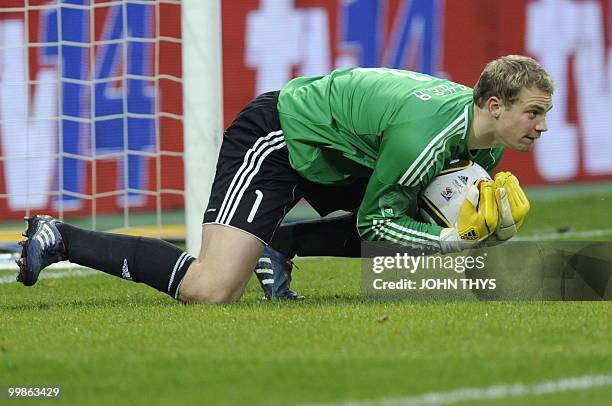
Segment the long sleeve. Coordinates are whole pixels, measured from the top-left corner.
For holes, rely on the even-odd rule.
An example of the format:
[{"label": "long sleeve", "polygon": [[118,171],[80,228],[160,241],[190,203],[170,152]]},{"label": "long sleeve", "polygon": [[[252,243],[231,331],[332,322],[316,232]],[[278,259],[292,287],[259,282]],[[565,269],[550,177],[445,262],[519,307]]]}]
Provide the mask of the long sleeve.
[{"label": "long sleeve", "polygon": [[417,188],[411,188],[396,184],[387,184],[380,181],[374,172],[369,182],[366,193],[358,212],[358,229],[362,238],[369,241],[387,241],[402,245],[429,249],[437,251],[440,245],[439,238],[441,227],[416,221],[408,215],[408,211],[416,199],[418,192]]},{"label": "long sleeve", "polygon": [[449,160],[456,146],[463,142],[466,136],[467,114],[462,114],[441,129],[436,127],[434,132],[428,123],[409,123],[389,128],[383,135],[375,168],[368,184],[364,198],[358,212],[358,229],[363,239],[373,241],[388,241],[403,245],[439,250],[442,227],[417,221],[408,215],[409,210],[416,200],[419,192],[441,171],[445,162]]}]

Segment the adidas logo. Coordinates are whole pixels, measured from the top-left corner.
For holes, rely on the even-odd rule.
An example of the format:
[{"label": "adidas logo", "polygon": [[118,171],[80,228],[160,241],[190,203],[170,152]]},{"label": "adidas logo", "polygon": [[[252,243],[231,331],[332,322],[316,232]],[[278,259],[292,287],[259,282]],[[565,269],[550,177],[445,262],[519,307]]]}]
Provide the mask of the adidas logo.
[{"label": "adidas logo", "polygon": [[478,238],[478,237],[474,229],[471,229],[467,231],[460,234],[461,239],[466,240],[477,240]]},{"label": "adidas logo", "polygon": [[51,246],[55,244],[56,238],[50,226],[46,223],[41,226],[35,238],[44,250]]},{"label": "adidas logo", "polygon": [[122,278],[129,280],[131,280],[131,276],[129,272],[127,259],[124,259],[122,267]]},{"label": "adidas logo", "polygon": [[466,176],[461,175],[457,177],[465,184],[463,185],[467,185],[468,181],[468,177]]}]

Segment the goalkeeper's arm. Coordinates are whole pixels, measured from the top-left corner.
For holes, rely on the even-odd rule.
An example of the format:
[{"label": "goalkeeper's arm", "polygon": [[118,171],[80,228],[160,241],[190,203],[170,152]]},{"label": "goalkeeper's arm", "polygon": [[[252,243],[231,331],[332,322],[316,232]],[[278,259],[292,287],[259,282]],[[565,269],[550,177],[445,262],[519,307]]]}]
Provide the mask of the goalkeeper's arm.
[{"label": "goalkeeper's arm", "polygon": [[370,241],[386,241],[406,246],[419,247],[425,251],[431,252],[440,251],[444,253],[460,251],[472,247],[485,239],[495,232],[498,222],[499,215],[495,195],[494,181],[481,181],[477,184],[470,187],[454,227],[450,228],[442,228],[436,225],[419,222],[406,215],[405,208],[410,206],[417,191],[396,185],[383,185],[375,179],[371,179],[368,187],[379,192],[375,195],[367,193],[358,213],[358,227],[361,237]]},{"label": "goalkeeper's arm", "polygon": [[425,252],[435,252],[440,251],[440,234],[442,227],[417,221],[408,215],[409,208],[414,204],[418,193],[418,188],[410,188],[397,184],[385,184],[374,176],[371,176],[367,189],[357,214],[357,227],[361,238],[367,241],[384,241],[414,248],[421,249]]}]

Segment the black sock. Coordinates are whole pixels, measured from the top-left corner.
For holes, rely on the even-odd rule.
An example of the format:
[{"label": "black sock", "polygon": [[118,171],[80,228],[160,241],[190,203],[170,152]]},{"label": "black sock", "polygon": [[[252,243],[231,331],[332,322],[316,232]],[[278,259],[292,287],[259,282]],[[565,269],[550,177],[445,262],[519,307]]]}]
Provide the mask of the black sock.
[{"label": "black sock", "polygon": [[289,258],[293,258],[296,254],[303,257],[310,256],[323,256],[352,257],[357,258],[361,256],[361,240],[356,227],[356,213],[329,219],[321,219],[281,225],[276,232],[270,244],[273,248],[282,253]]},{"label": "black sock", "polygon": [[67,259],[75,263],[102,271],[122,278],[144,283],[175,298],[178,294],[178,288],[189,266],[196,259],[164,240],[142,237],[121,235],[81,229],[61,222],[58,227],[64,241],[67,252]]}]

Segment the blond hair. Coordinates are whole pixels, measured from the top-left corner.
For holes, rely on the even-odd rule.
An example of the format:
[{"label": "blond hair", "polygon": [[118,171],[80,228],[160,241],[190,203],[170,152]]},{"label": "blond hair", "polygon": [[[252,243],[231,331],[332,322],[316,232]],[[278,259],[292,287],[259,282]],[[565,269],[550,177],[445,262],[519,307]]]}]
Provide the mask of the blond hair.
[{"label": "blond hair", "polygon": [[479,79],[474,88],[473,98],[476,105],[482,108],[490,97],[495,96],[500,98],[506,106],[510,106],[517,100],[519,92],[524,88],[530,88],[534,86],[542,91],[552,95],[554,88],[554,84],[552,78],[537,61],[529,57],[520,55],[506,55],[498,58],[488,63],[481,74]]}]

